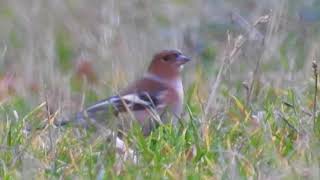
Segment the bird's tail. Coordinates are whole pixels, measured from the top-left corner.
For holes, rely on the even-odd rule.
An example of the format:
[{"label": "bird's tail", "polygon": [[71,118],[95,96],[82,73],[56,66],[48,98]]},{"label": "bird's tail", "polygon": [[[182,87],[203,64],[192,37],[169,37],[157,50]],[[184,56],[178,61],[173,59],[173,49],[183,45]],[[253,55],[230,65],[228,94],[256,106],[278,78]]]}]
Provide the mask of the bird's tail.
[{"label": "bird's tail", "polygon": [[67,117],[60,117],[55,120],[54,123],[55,126],[60,127],[70,125],[74,125],[87,126],[86,119],[84,115],[83,116],[83,112],[79,112],[74,115]]},{"label": "bird's tail", "polygon": [[105,119],[110,111],[113,107],[112,98],[108,98],[100,101],[90,106],[82,111],[76,113],[71,116],[65,117],[67,116],[61,117],[59,118],[54,121],[54,125],[58,127],[69,125],[73,125],[86,127],[90,124],[94,124],[98,121],[96,120]]}]

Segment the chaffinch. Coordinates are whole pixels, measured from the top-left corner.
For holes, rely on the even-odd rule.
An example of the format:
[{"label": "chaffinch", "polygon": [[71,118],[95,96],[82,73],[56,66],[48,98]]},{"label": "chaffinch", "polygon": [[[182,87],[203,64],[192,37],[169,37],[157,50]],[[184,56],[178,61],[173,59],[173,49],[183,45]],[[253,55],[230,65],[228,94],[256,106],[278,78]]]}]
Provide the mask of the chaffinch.
[{"label": "chaffinch", "polygon": [[173,121],[177,121],[180,117],[183,109],[183,87],[180,74],[184,64],[191,60],[190,59],[177,50],[164,50],[155,54],[147,71],[142,78],[136,81],[123,90],[119,92],[119,94],[97,102],[78,113],[76,119],[78,122],[85,123],[89,120],[96,121],[98,114],[99,114],[109,111],[110,113],[110,108],[115,115],[119,116],[125,113],[133,115],[133,118],[137,120],[142,127],[145,135],[149,134],[156,124],[166,122],[168,121],[160,117],[164,112],[168,112],[173,115]]}]

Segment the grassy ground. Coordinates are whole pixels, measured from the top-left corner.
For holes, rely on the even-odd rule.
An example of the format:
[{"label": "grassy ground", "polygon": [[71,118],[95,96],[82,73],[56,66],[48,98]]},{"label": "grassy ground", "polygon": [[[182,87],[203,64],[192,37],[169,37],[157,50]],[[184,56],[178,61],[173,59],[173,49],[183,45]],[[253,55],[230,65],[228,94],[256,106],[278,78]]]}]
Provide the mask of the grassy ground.
[{"label": "grassy ground", "polygon": [[[320,49],[319,13],[320,2],[311,0],[305,2],[284,0],[264,1],[245,0],[211,1],[202,0],[146,1],[137,0],[129,1],[77,1],[5,0],[0,2],[0,170],[0,179],[61,179],[250,179],[318,179],[320,175],[320,127],[317,77]],[[167,124],[158,128],[148,137],[144,138],[137,126],[130,131],[124,139],[126,145],[134,151],[137,162],[128,159],[120,160],[116,155],[114,145],[106,134],[105,127],[84,129],[70,126],[61,128],[54,127],[51,122],[53,118],[68,115],[99,99],[111,95],[141,74],[154,52],[169,48],[178,48],[193,58],[193,62],[187,66],[183,74],[185,87],[185,110],[181,124],[177,127]]]}]

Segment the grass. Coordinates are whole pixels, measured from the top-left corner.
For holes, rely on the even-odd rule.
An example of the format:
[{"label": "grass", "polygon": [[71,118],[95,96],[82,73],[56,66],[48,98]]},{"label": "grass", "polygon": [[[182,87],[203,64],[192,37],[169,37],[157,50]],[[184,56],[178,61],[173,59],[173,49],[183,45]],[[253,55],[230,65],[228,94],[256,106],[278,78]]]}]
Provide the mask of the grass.
[{"label": "grass", "polygon": [[[319,126],[315,125],[316,131],[313,131],[312,116],[304,111],[311,112],[313,106],[306,110],[304,103],[313,102],[312,93],[305,92],[311,96],[298,97],[292,89],[282,89],[279,93],[270,88],[258,98],[262,108],[259,112],[254,112],[253,108],[247,108],[241,96],[226,93],[225,98],[231,100],[224,112],[210,118],[204,127],[200,125],[200,121],[202,111],[200,102],[190,101],[189,110],[179,128],[175,128],[171,125],[163,125],[156,130],[146,139],[141,133],[137,125],[124,140],[137,153],[138,163],[134,163],[129,160],[124,162],[122,171],[118,175],[115,169],[116,159],[113,146],[104,136],[97,135],[96,131],[70,127],[62,128],[55,128],[50,126],[42,130],[33,130],[26,134],[24,128],[27,121],[32,122],[37,120],[43,106],[41,105],[30,112],[22,109],[27,105],[20,99],[11,107],[2,106],[2,113],[7,115],[7,119],[1,123],[0,139],[1,149],[1,166],[0,173],[4,180],[14,177],[36,176],[41,179],[65,177],[74,178],[95,179],[105,177],[130,179],[139,177],[145,179],[153,178],[157,179],[168,178],[178,179],[220,178],[234,179],[243,178],[302,178],[314,178],[318,177],[317,171],[319,154]],[[195,95],[187,94],[187,96],[195,97]],[[8,110],[15,108],[15,112]]]},{"label": "grass", "polygon": [[[0,11],[0,36],[2,40],[0,47],[0,179],[187,179],[318,179],[320,175],[320,128],[318,80],[319,38],[318,6],[312,6],[295,0],[278,2],[260,1],[254,5],[248,0],[215,3],[194,1],[148,2],[135,0],[131,2],[109,1],[89,4],[85,1],[68,1],[57,4],[43,3],[36,0],[32,4],[1,2]],[[153,52],[165,47],[178,47],[193,57],[193,61],[184,71],[185,96],[184,115],[179,125],[164,124],[145,138],[136,124],[124,137],[125,145],[134,151],[136,160],[117,155],[113,139],[107,134],[105,125],[86,129],[72,126],[58,128],[52,125],[53,117],[68,115],[97,100],[112,94],[139,75]],[[300,10],[303,5],[315,10],[310,14]],[[229,22],[224,12],[233,12],[233,22]],[[264,36],[263,43],[252,35]],[[294,19],[298,10],[300,19]]]}]

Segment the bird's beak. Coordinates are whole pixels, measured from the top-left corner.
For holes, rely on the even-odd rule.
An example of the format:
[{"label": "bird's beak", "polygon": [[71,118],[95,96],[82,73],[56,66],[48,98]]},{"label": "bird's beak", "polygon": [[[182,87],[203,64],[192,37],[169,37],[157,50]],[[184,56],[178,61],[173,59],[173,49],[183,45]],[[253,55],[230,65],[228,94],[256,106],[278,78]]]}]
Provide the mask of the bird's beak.
[{"label": "bird's beak", "polygon": [[190,58],[183,55],[179,55],[177,58],[177,63],[178,65],[182,65],[192,60]]}]

